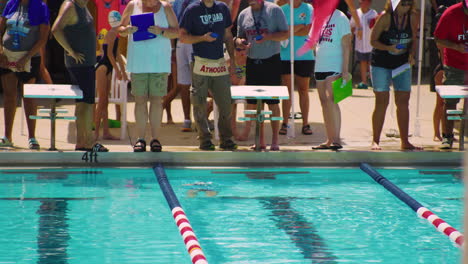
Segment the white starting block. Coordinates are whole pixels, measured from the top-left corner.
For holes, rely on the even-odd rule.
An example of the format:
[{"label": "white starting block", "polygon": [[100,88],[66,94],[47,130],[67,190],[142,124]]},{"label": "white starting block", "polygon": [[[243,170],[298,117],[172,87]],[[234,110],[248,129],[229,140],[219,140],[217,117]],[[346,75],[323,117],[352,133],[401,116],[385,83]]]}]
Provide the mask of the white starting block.
[{"label": "white starting block", "polygon": [[467,103],[466,98],[468,98],[468,85],[437,85],[436,90],[440,97],[444,99],[464,99],[463,106],[463,110],[447,110],[447,120],[461,120],[460,129],[459,150],[464,150],[464,136],[466,108]]},{"label": "white starting block", "polygon": [[257,106],[256,110],[245,110],[244,114],[255,115],[255,117],[247,117],[239,118],[239,120],[244,121],[256,121],[256,130],[255,143],[256,151],[260,151],[260,139],[259,135],[260,131],[260,124],[266,120],[271,120],[273,121],[282,120],[282,117],[271,117],[266,118],[265,115],[270,115],[273,113],[270,111],[262,111],[263,104],[263,100],[274,99],[282,100],[283,99],[289,99],[289,94],[287,86],[259,86],[243,85],[241,86],[231,86],[231,95],[232,99],[238,100],[253,99],[257,100]]},{"label": "white starting block", "polygon": [[51,146],[49,150],[56,150],[55,145],[55,120],[59,119],[72,120],[76,120],[76,117],[72,116],[57,116],[57,114],[68,113],[67,109],[56,109],[56,99],[79,99],[83,98],[83,94],[77,85],[51,84],[24,84],[24,98],[42,98],[53,99],[51,103],[51,109],[40,109],[38,113],[46,113],[50,115],[46,116],[29,116],[30,119],[51,119]]}]

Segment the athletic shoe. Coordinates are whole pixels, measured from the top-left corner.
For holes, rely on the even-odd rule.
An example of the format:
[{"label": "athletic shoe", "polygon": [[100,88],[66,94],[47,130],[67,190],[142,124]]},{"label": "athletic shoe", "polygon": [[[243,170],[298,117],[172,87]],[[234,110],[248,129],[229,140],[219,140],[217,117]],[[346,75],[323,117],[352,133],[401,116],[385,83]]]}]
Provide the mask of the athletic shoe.
[{"label": "athletic shoe", "polygon": [[442,149],[451,149],[453,144],[453,135],[451,136],[445,136],[444,134],[442,142],[439,148]]},{"label": "athletic shoe", "polygon": [[191,124],[192,124],[191,120],[184,120],[184,122],[181,129],[182,132],[190,132],[192,131]]},{"label": "athletic shoe", "polygon": [[215,150],[215,145],[210,141],[212,140],[208,140],[203,142],[202,142],[199,147],[200,150],[213,151]]},{"label": "athletic shoe", "polygon": [[361,82],[361,84],[360,82],[357,86],[358,89],[368,89],[368,86],[365,84]]},{"label": "athletic shoe", "polygon": [[231,140],[229,139],[225,141],[226,142],[221,143],[219,147],[223,150],[228,150],[226,151],[232,150],[236,150],[238,147],[238,145]]}]

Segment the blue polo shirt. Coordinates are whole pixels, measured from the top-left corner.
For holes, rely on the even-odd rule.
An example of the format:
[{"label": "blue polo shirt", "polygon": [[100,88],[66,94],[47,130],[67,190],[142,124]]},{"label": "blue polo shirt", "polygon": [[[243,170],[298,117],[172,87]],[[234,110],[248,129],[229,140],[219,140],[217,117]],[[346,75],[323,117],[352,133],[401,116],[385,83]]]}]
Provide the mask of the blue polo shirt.
[{"label": "blue polo shirt", "polygon": [[194,55],[202,58],[213,59],[219,59],[224,57],[223,48],[224,37],[225,29],[230,27],[232,24],[229,10],[226,4],[222,2],[215,1],[211,8],[206,7],[202,1],[191,4],[185,11],[180,22],[180,27],[185,29],[190,35],[200,36],[212,31],[218,35],[216,41],[212,42],[202,42],[193,44]]}]

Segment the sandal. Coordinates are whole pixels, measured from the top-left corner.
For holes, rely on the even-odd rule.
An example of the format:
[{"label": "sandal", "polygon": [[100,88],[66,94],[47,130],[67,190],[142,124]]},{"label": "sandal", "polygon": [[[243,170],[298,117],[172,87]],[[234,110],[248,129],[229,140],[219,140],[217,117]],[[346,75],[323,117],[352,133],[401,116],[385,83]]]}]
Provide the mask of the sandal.
[{"label": "sandal", "polygon": [[75,147],[75,151],[83,151],[87,152],[92,151],[92,148],[87,148],[83,147],[79,148],[81,147]]},{"label": "sandal", "polygon": [[305,125],[302,128],[302,134],[307,135],[312,135],[313,133],[309,124]]},{"label": "sandal", "polygon": [[13,143],[6,137],[2,137],[0,140],[0,147],[13,147]]},{"label": "sandal", "polygon": [[287,133],[288,124],[283,123],[279,131],[279,134],[282,135],[286,135]]},{"label": "sandal", "polygon": [[311,148],[314,150],[320,150],[331,149],[331,147],[325,144],[321,144],[319,145]]},{"label": "sandal", "polygon": [[95,143],[95,145],[93,146],[91,151],[94,152],[109,152],[109,149],[108,149],[101,144],[99,143]]},{"label": "sandal", "polygon": [[343,146],[341,144],[337,143],[332,143],[332,146],[331,144],[330,149],[334,150],[338,150],[343,148]]},{"label": "sandal", "polygon": [[38,142],[35,138],[29,138],[29,149],[34,150],[39,150],[40,148],[40,146]]},{"label": "sandal", "polygon": [[160,152],[162,151],[162,147],[160,142],[158,141],[160,140],[154,139],[150,142],[150,148],[152,152]]},{"label": "sandal", "polygon": [[139,138],[133,147],[134,152],[145,152],[146,150],[146,141],[143,139]]}]

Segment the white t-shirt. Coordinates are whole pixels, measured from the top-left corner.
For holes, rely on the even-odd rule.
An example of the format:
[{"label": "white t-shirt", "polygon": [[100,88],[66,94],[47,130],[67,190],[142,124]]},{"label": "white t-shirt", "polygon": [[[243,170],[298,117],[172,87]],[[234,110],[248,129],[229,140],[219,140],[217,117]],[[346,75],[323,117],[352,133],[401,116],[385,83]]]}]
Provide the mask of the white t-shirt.
[{"label": "white t-shirt", "polygon": [[315,72],[334,72],[341,73],[343,60],[342,41],[342,37],[351,33],[350,24],[348,19],[340,10],[335,10],[331,18],[321,31],[321,36],[316,48],[316,57]]},{"label": "white t-shirt", "polygon": [[[360,18],[362,29],[362,39],[358,39],[357,36],[357,27],[355,30],[355,50],[361,53],[368,53],[372,52],[372,47],[370,43],[371,30],[370,25],[372,20],[374,20],[378,15],[378,14],[374,9],[370,9],[367,13],[363,13],[360,7],[357,11],[358,17]],[[351,27],[356,27],[355,22],[353,18],[351,18],[350,25],[351,23]]]}]

